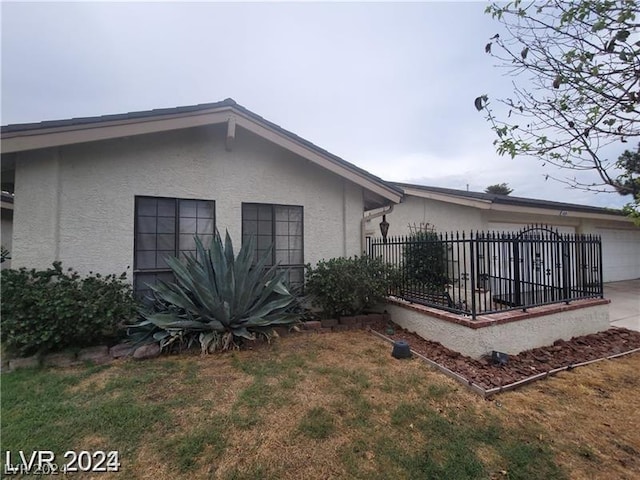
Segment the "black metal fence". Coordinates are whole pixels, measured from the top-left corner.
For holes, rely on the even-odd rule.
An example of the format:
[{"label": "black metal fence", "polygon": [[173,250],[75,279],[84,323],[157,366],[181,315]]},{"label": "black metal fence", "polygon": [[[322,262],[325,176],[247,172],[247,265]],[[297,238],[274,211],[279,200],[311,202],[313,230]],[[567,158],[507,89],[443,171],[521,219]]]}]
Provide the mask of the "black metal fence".
[{"label": "black metal fence", "polygon": [[517,232],[502,232],[450,233],[418,232],[408,237],[368,238],[368,252],[373,257],[380,257],[393,267],[393,285],[388,294],[416,303],[470,316],[475,319],[477,315],[517,309],[525,310],[529,307],[603,296],[601,239],[598,235],[562,234],[545,226],[532,226]]}]

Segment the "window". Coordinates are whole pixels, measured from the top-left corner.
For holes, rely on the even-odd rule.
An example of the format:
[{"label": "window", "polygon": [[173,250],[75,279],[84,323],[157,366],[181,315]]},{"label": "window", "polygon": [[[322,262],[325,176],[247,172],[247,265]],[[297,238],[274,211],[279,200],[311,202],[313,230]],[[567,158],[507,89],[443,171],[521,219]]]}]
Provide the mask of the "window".
[{"label": "window", "polygon": [[134,278],[134,288],[137,295],[142,298],[151,292],[146,284],[153,284],[160,280],[169,281],[173,280],[173,275],[165,260],[169,256],[183,256],[188,253],[195,253],[196,249],[194,237],[196,234],[207,247],[213,236],[215,225],[215,201],[151,197],[135,197]]},{"label": "window", "polygon": [[256,236],[256,249],[254,258],[255,262],[273,245],[269,266],[277,264],[288,271],[288,280],[290,285],[294,287],[302,287],[304,280],[303,229],[303,206],[272,205],[267,204],[242,203],[242,227],[243,243],[246,243],[251,236]]}]

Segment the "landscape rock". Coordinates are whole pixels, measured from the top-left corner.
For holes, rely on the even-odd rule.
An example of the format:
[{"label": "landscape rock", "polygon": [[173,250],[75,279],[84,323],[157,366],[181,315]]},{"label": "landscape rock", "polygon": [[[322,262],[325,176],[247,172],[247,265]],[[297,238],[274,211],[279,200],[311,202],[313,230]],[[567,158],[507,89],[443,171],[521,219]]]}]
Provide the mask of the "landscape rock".
[{"label": "landscape rock", "polygon": [[159,356],[161,352],[161,349],[158,343],[153,343],[151,344],[143,345],[137,348],[133,354],[133,358],[137,360],[141,360],[155,358]]},{"label": "landscape rock", "polygon": [[61,352],[59,353],[55,353],[44,356],[42,362],[43,366],[63,367],[67,367],[79,364],[75,354],[70,352]]},{"label": "landscape rock", "polygon": [[119,358],[127,356],[131,354],[133,350],[132,345],[123,343],[114,346],[109,350],[109,354],[114,358]]},{"label": "landscape rock", "polygon": [[35,356],[20,358],[16,358],[9,360],[9,371],[13,371],[17,369],[24,368],[32,368],[40,366],[40,360],[38,356],[34,355]]},{"label": "landscape rock", "polygon": [[110,362],[112,359],[107,346],[94,346],[96,347],[91,347],[80,350],[77,357],[80,362],[88,361],[92,362],[96,364],[102,364]]}]

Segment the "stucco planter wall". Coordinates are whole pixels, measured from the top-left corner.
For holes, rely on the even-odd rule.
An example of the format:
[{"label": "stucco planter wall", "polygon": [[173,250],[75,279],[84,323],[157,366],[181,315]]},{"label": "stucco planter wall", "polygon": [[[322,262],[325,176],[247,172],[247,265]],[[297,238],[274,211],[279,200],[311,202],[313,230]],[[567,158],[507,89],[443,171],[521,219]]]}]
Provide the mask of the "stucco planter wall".
[{"label": "stucco planter wall", "polygon": [[394,300],[386,307],[393,321],[401,327],[413,332],[426,339],[436,341],[453,350],[474,358],[480,358],[494,350],[514,355],[523,351],[548,345],[559,339],[569,340],[574,337],[602,331],[609,329],[609,304],[607,300],[596,299],[577,302],[569,306],[562,304],[531,308],[526,312],[516,311],[478,317],[475,321],[458,315],[448,314],[429,308]]}]

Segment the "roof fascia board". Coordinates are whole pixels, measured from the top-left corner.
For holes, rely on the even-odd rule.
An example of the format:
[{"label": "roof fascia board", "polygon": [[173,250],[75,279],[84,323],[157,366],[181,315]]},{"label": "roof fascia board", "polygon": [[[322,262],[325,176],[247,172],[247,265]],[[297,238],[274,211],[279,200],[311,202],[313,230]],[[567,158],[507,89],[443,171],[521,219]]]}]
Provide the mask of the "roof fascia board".
[{"label": "roof fascia board", "polygon": [[552,216],[556,215],[560,215],[564,218],[580,218],[626,222],[624,223],[632,222],[632,219],[621,215],[601,213],[577,211],[575,210],[563,210],[551,207],[549,208],[541,208],[520,206],[495,203],[491,205],[491,210],[504,212],[532,214]]},{"label": "roof fascia board", "polygon": [[400,203],[402,196],[400,193],[390,188],[386,188],[381,184],[373,181],[324,156],[317,153],[289,138],[239,113],[236,119],[236,124],[255,134],[268,140],[334,173],[395,203]]},{"label": "roof fascia board", "polygon": [[20,132],[10,132],[3,135],[1,147],[3,153],[15,152],[102,140],[201,126],[226,122],[229,117],[230,107],[225,107],[214,111],[192,112],[168,116],[166,115],[141,119],[130,119],[94,124],[84,124]]},{"label": "roof fascia board", "polygon": [[408,187],[402,187],[405,192],[405,194],[418,197],[440,201],[487,210],[491,208],[491,202],[487,200],[477,199],[473,199],[435,192],[427,191],[420,189],[416,189]]}]

